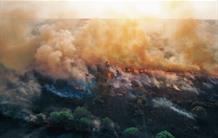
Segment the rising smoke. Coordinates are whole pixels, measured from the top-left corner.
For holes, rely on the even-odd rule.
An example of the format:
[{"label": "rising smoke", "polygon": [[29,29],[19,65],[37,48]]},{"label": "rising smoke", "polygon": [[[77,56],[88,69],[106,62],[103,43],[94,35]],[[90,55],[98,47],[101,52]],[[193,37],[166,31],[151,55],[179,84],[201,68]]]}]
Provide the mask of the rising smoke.
[{"label": "rising smoke", "polygon": [[[215,28],[215,24],[211,24],[207,22],[189,19],[183,20],[170,20],[166,22],[162,20],[157,20],[153,22],[153,26],[142,19],[110,19],[106,20],[100,19],[82,20],[66,21],[62,20],[46,21],[40,21],[37,17],[36,11],[28,11],[17,9],[6,11],[1,11],[1,15],[3,19],[0,23],[1,32],[0,45],[0,62],[9,67],[23,72],[33,69],[54,78],[71,79],[80,79],[85,81],[90,74],[88,70],[88,66],[93,65],[107,61],[122,68],[128,67],[141,68],[147,68],[167,70],[204,71],[211,73],[217,73],[218,69],[218,62],[217,57],[218,53],[216,41],[217,36],[216,32],[210,32],[211,28]],[[165,28],[158,31],[159,30],[149,28],[154,28],[159,25]]]},{"label": "rising smoke", "polygon": [[175,105],[170,101],[165,98],[155,98],[157,99],[153,99],[154,106],[157,107],[161,107],[168,108],[173,111],[177,113],[190,119],[194,119],[193,115],[190,113],[177,107],[175,106],[177,105]]},{"label": "rising smoke", "polygon": [[[216,58],[217,54],[215,42],[211,42],[210,38],[206,39],[202,31],[198,27],[198,22],[191,20],[186,20],[178,23],[178,26],[174,34],[173,32],[170,37],[160,41],[167,41],[165,44],[159,45],[154,38],[156,36],[151,36],[139,25],[143,22],[139,20],[90,20],[80,26],[75,27],[75,24],[69,29],[64,28],[56,23],[39,25],[37,26],[28,26],[24,23],[16,25],[10,22],[1,23],[1,27],[3,31],[3,37],[1,37],[1,61],[7,65],[20,69],[25,69],[28,67],[34,68],[41,72],[54,77],[55,78],[81,78],[84,80],[85,76],[88,74],[87,65],[94,65],[103,62],[108,61],[113,64],[122,67],[152,68],[168,70],[183,70],[187,69],[192,70],[205,70],[209,72],[217,72],[217,66],[218,62]],[[35,35],[28,30],[30,28],[34,29],[34,27],[38,29]],[[14,33],[9,29],[16,28]],[[156,34],[157,38],[163,34]],[[169,49],[174,49],[170,51]]]},{"label": "rising smoke", "polygon": [[39,98],[41,93],[41,87],[36,80],[33,75],[29,74],[29,75],[22,76],[18,73],[13,70],[6,68],[0,64],[0,77],[1,75],[0,84],[0,114],[8,116],[17,119],[21,119],[25,121],[30,121],[33,114],[31,109],[32,109],[35,100]]},{"label": "rising smoke", "polygon": [[[0,70],[1,79],[0,86],[0,97],[1,99],[0,106],[18,109],[17,106],[23,108],[18,113],[25,116],[31,114],[30,110],[25,110],[30,108],[32,97],[40,96],[40,86],[34,78],[29,78],[27,82],[20,79],[20,73],[24,73],[30,70],[34,70],[55,79],[77,80],[85,83],[90,81],[93,77],[88,68],[107,61],[113,65],[123,68],[127,67],[156,69],[176,71],[178,70],[191,71],[199,71],[203,70],[210,73],[214,73],[218,74],[218,47],[216,42],[218,33],[210,30],[216,30],[216,25],[204,21],[190,20],[172,20],[166,21],[160,20],[156,20],[150,24],[146,20],[132,19],[117,19],[103,20],[105,19],[75,20],[70,21],[62,20],[50,20],[43,21],[36,17],[36,11],[28,11],[17,9],[9,11],[0,11],[1,20],[0,25],[1,34],[0,39],[0,62],[5,66],[17,71],[17,73],[11,73],[6,70]],[[180,114],[189,118],[194,118],[191,114],[179,109],[169,101],[159,99],[154,101],[155,104],[166,107]],[[113,83],[115,88],[119,88],[122,85],[128,87],[132,84],[128,80],[129,76],[122,75],[118,78],[117,82]],[[13,115],[8,109],[0,112]],[[125,79],[125,83],[119,83]],[[158,30],[157,26],[163,29]]]},{"label": "rising smoke", "polygon": [[33,56],[37,47],[38,43],[38,42],[35,37],[31,34],[31,27],[32,25],[35,21],[35,12],[31,11],[32,12],[25,12],[25,10],[17,9],[9,11],[0,11],[1,22],[0,23],[1,32],[0,37],[0,62],[6,65],[7,66],[20,71],[26,71],[28,67],[34,60]]}]

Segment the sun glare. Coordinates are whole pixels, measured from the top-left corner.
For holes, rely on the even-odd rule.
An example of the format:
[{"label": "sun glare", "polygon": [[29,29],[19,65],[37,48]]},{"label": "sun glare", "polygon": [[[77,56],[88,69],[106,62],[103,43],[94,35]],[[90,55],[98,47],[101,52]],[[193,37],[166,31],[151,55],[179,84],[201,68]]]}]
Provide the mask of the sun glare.
[{"label": "sun glare", "polygon": [[37,0],[32,0],[22,1],[18,0],[14,1],[8,0],[7,1],[3,0],[1,3],[1,8],[5,9],[10,8],[8,9],[18,8],[34,9],[35,8],[36,10],[40,8],[40,11],[38,10],[40,17],[45,18],[144,18],[148,17],[157,18],[187,18],[191,17],[201,19],[218,19],[218,1],[214,0],[206,0],[202,1],[198,0],[67,0],[63,1],[57,0],[52,1],[42,0],[41,1]]},{"label": "sun glare", "polygon": [[213,18],[217,18],[217,13],[213,13],[218,9],[217,5],[217,1],[213,0],[202,1],[196,0],[84,0],[78,1],[74,0],[70,0],[70,2],[67,7],[72,10],[76,11],[80,17],[86,17],[91,18],[95,17],[100,18],[142,18],[146,17],[163,18],[187,18],[191,17],[196,18],[206,18],[208,19]]}]

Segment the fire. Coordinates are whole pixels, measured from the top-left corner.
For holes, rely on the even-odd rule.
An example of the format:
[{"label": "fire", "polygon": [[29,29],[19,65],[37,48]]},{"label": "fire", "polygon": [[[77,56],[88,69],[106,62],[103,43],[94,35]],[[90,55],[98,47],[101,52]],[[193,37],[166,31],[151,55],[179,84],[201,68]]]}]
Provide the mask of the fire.
[{"label": "fire", "polygon": [[[154,20],[140,19],[94,19],[84,20],[80,19],[66,22],[61,20],[50,23],[43,23],[36,24],[34,13],[33,14],[17,10],[12,11],[8,10],[0,13],[7,19],[0,23],[0,27],[3,37],[0,38],[0,61],[6,65],[16,69],[27,70],[32,69],[55,78],[62,78],[66,79],[71,78],[86,80],[86,74],[89,74],[89,67],[98,65],[107,61],[111,64],[119,67],[127,72],[131,72],[135,74],[145,73],[149,70],[161,70],[167,72],[208,72],[214,74],[218,73],[218,62],[217,57],[218,53],[217,44],[215,43],[216,37],[213,33],[207,37],[208,32],[207,29],[201,28],[202,24],[208,27],[208,23],[200,23],[194,19],[186,20],[184,19],[176,21],[172,20],[165,22],[165,20],[159,19]],[[110,73],[106,74],[110,79],[114,76]],[[12,27],[15,31],[11,31]]]},{"label": "fire", "polygon": [[[151,50],[156,47],[151,41],[150,36],[141,28],[139,26],[140,20],[92,20],[84,29],[84,30],[76,36],[75,40],[75,45],[82,48],[79,49],[81,58],[83,58],[87,63],[92,65],[100,62],[109,61],[112,65],[116,65],[122,68],[131,67],[131,72],[135,72],[136,74],[143,71],[144,67],[146,69],[162,70],[170,72],[196,72],[202,70],[209,70],[210,67],[215,69],[216,62],[213,53],[209,53],[209,48],[204,40],[197,34],[198,26],[193,20],[187,20],[182,23],[180,22],[177,30],[173,34],[171,41],[175,44],[174,48],[184,56],[183,62],[179,63],[181,61],[170,62],[164,57],[154,56],[150,54]],[[168,46],[166,44],[161,51],[159,52],[165,53],[164,49]],[[203,57],[198,57],[198,55],[206,55]],[[98,30],[93,29],[98,27]]]}]

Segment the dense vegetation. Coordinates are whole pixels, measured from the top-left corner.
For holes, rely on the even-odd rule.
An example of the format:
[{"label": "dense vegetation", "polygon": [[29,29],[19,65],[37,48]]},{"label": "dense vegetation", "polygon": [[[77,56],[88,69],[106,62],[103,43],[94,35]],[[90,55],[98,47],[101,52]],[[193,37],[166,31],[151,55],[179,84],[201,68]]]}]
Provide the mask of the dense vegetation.
[{"label": "dense vegetation", "polygon": [[157,138],[175,138],[171,133],[165,130],[160,132],[154,137]]}]

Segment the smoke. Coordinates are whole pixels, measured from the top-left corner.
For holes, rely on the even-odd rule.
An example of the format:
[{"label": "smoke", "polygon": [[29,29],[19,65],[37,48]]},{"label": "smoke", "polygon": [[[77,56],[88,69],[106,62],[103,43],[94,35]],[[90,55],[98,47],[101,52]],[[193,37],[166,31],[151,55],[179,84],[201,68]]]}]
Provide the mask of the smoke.
[{"label": "smoke", "polygon": [[35,13],[34,11],[28,12],[23,11],[25,10],[15,9],[14,10],[8,11],[0,11],[1,22],[0,23],[1,34],[0,39],[0,62],[9,67],[20,71],[26,70],[30,64],[34,61],[34,59],[32,55],[34,55],[37,45],[37,41],[36,41],[34,36],[30,34],[32,27],[32,25],[35,21]]},{"label": "smoke", "polygon": [[[37,14],[39,14],[40,8],[36,10],[15,9],[9,10],[0,10],[0,15],[1,19],[0,24],[0,63],[13,70],[5,69],[0,66],[0,112],[8,116],[26,120],[30,120],[33,99],[40,96],[41,91],[40,84],[30,75],[24,80],[20,74],[32,70],[48,76],[54,79],[63,79],[70,83],[67,87],[61,88],[46,85],[48,90],[62,97],[83,97],[84,93],[80,93],[82,90],[89,91],[95,83],[92,83],[94,77],[89,68],[103,63],[107,61],[116,67],[108,70],[114,73],[116,78],[108,82],[113,88],[126,91],[135,85],[144,86],[155,86],[159,88],[166,86],[161,83],[160,79],[156,79],[155,76],[161,76],[160,73],[150,77],[147,75],[133,75],[122,71],[125,67],[141,69],[145,68],[169,71],[205,71],[211,73],[218,73],[218,46],[216,42],[218,35],[216,31],[217,25],[206,21],[188,20],[170,20],[166,21],[157,19],[153,22],[141,19],[92,19],[86,20],[82,19],[62,20],[64,19],[52,20],[43,20],[38,18]],[[170,87],[178,91],[183,90],[197,92],[187,80],[181,81],[176,76],[168,76],[163,73],[167,87]],[[173,111],[188,118],[193,119],[193,115],[179,108],[171,102],[163,98],[152,100],[156,106],[168,108]]]},{"label": "smoke", "polygon": [[[93,77],[88,68],[105,62],[106,61],[119,68],[124,69],[125,67],[138,68],[145,68],[169,71],[205,71],[211,73],[218,73],[218,47],[216,41],[218,35],[216,31],[217,25],[206,21],[190,20],[171,20],[165,21],[161,20],[157,20],[151,23],[146,20],[141,19],[93,19],[85,20],[81,19],[73,20],[42,20],[37,17],[37,11],[14,9],[5,11],[1,10],[0,13],[1,18],[0,25],[1,34],[0,39],[0,63],[11,69],[15,70],[19,73],[11,72],[0,68],[0,105],[1,112],[7,115],[12,116],[17,113],[16,117],[29,119],[28,117],[32,114],[30,109],[32,104],[32,98],[40,95],[40,86],[34,78],[30,77],[25,81],[21,79],[20,73],[25,73],[30,70],[34,70],[44,75],[46,75],[54,79],[61,79],[68,80],[72,83],[72,87],[78,87],[87,90],[94,76]],[[133,82],[140,85],[154,85],[158,87],[162,87],[160,82],[154,77],[149,78],[145,75],[137,76],[122,72],[122,70],[118,71],[112,68],[110,71],[115,73],[116,79],[109,82],[116,89],[125,89],[133,87]],[[154,105],[165,107],[189,118],[193,119],[193,115],[181,109],[166,99],[153,99]],[[181,85],[175,85],[178,84],[177,78],[169,78],[163,73],[167,83],[177,90],[197,91],[186,81],[181,81]],[[48,89],[63,96],[73,95],[71,87],[64,89],[58,89],[48,86]]]},{"label": "smoke", "polygon": [[[175,39],[178,51],[182,52],[184,57],[185,62],[188,64],[196,65],[198,67],[202,70],[213,71],[217,71],[217,68],[218,62],[216,59],[217,50],[213,51],[213,45],[211,45],[211,42],[215,43],[213,39],[209,37],[207,37],[206,32],[204,32],[202,28],[201,30],[199,24],[197,21],[193,20],[186,20],[179,23],[178,24],[178,28],[175,32],[174,37]],[[214,47],[217,47],[217,43],[216,46]]]},{"label": "smoke", "polygon": [[152,100],[154,104],[155,107],[161,107],[168,108],[173,111],[177,113],[190,119],[194,119],[194,118],[192,114],[184,110],[178,108],[170,101],[165,98],[157,98]]},{"label": "smoke", "polygon": [[34,11],[30,12],[25,12],[25,10],[16,10],[1,12],[4,20],[0,24],[1,31],[0,46],[0,62],[9,67],[24,72],[31,69],[37,70],[43,74],[50,76],[56,79],[72,79],[81,80],[85,82],[91,75],[88,70],[89,66],[108,61],[112,64],[123,68],[127,67],[140,68],[146,68],[178,71],[197,71],[202,70],[211,73],[217,73],[218,65],[216,37],[213,32],[208,31],[211,25],[206,23],[195,20],[178,20],[165,22],[161,20],[153,21],[154,26],[160,25],[165,26],[165,29],[159,31],[156,29],[152,30],[147,28],[153,28],[144,19],[115,19],[105,20],[101,19],[64,21],[58,20],[42,22],[38,20]]},{"label": "smoke", "polygon": [[137,21],[131,20],[91,20],[76,37],[76,45],[81,48],[80,50],[81,56],[87,63],[92,64],[103,61],[108,61],[113,64],[123,67],[127,65],[132,66],[142,66],[151,62],[147,54],[147,50],[149,46],[149,38],[139,27]]},{"label": "smoke", "polygon": [[56,78],[62,78],[67,79],[71,78],[84,80],[85,81],[87,74],[88,76],[88,71],[84,62],[78,57],[77,50],[74,44],[74,38],[71,32],[67,30],[57,30],[54,25],[44,25],[39,28],[40,36],[40,45],[36,52],[35,56],[37,67],[39,70],[47,74]]},{"label": "smoke", "polygon": [[[148,68],[153,68],[167,70],[175,70],[194,71],[205,70],[209,72],[217,72],[217,67],[218,63],[216,59],[217,51],[214,37],[204,38],[209,34],[213,34],[207,30],[211,25],[201,29],[200,24],[205,24],[207,23],[194,20],[185,19],[185,20],[170,21],[165,24],[166,28],[163,32],[157,31],[153,36],[153,32],[146,32],[146,21],[140,20],[91,20],[75,37],[75,43],[79,48],[81,58],[89,64],[95,64],[102,61],[108,61],[113,64],[121,67]],[[144,22],[145,26],[141,26]],[[159,20],[157,24],[162,21]],[[171,27],[175,25],[175,28]]]},{"label": "smoke", "polygon": [[[85,80],[85,78],[88,73],[86,67],[81,59],[79,58],[73,43],[74,39],[70,31],[66,29],[68,22],[56,22],[55,24],[39,25],[40,23],[36,16],[34,11],[27,12],[24,10],[17,9],[12,11],[2,12],[1,10],[1,15],[4,20],[0,23],[1,32],[0,43],[0,62],[1,62],[8,67],[12,68],[21,72],[25,72],[31,69],[37,70],[41,72],[54,78],[62,78],[67,79],[69,78]],[[73,26],[71,23],[71,30]]]},{"label": "smoke", "polygon": [[0,77],[1,75],[0,84],[0,110],[1,114],[17,119],[21,119],[26,121],[30,121],[31,117],[33,114],[31,108],[32,110],[33,101],[40,97],[41,91],[40,85],[38,83],[31,74],[22,77],[17,73],[14,71],[4,67],[5,66],[0,65]]}]

